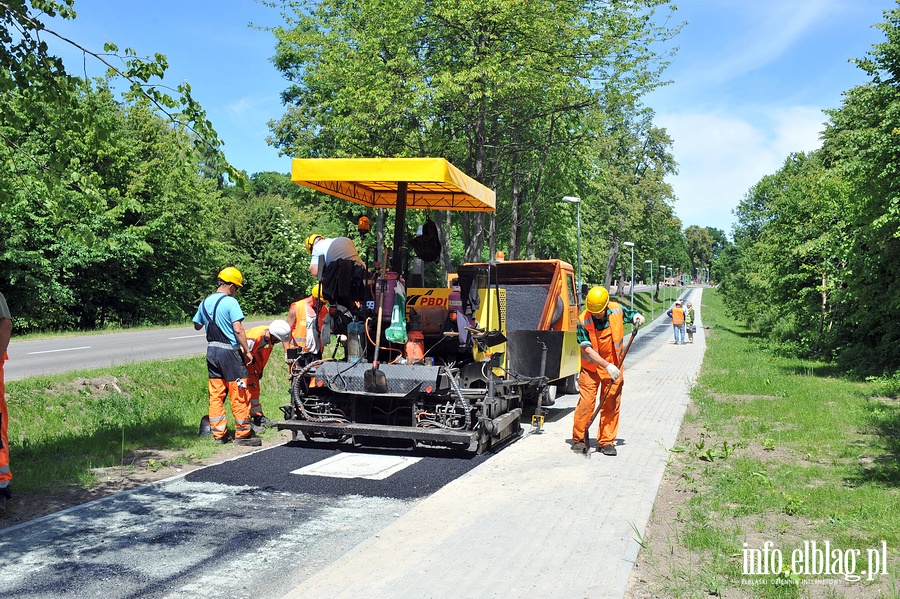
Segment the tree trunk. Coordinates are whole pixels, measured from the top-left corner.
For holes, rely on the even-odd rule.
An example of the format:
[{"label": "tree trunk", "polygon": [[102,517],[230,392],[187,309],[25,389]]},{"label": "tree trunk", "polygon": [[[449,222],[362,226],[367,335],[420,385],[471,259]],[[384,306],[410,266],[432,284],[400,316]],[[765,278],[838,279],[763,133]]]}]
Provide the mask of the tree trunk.
[{"label": "tree trunk", "polygon": [[612,241],[610,248],[610,252],[604,274],[604,287],[608,288],[610,287],[618,258],[619,247],[619,243],[617,239]]},{"label": "tree trunk", "polygon": [[519,242],[520,226],[518,221],[519,217],[519,197],[518,176],[514,172],[511,177],[511,205],[510,228],[510,246],[509,250],[510,254],[509,259],[514,260],[518,259],[519,253]]},{"label": "tree trunk", "polygon": [[824,325],[826,317],[827,303],[827,290],[826,286],[827,280],[825,271],[822,275],[821,307],[817,341],[815,343],[812,349],[814,355],[818,355],[822,344],[822,336],[824,332]]},{"label": "tree trunk", "polygon": [[496,212],[492,212],[489,217],[489,245],[490,251],[489,260],[496,258],[497,253],[495,229],[496,225]]}]

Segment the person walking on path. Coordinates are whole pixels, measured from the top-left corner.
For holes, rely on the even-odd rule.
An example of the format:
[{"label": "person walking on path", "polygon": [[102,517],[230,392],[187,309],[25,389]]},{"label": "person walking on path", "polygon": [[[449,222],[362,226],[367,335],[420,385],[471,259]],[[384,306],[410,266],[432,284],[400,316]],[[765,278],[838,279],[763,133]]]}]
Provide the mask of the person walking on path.
[{"label": "person walking on path", "polygon": [[606,397],[600,412],[597,436],[598,451],[609,456],[618,455],[615,446],[618,430],[623,378],[620,357],[623,342],[625,322],[638,327],[644,323],[644,317],[634,309],[609,301],[609,293],[605,288],[597,286],[588,291],[585,311],[581,313],[577,327],[577,339],[581,349],[581,370],[578,381],[580,396],[575,409],[572,436],[574,450],[584,450],[585,430],[594,411],[598,392]]},{"label": "person walking on path", "polygon": [[202,301],[193,319],[195,331],[206,326],[209,406],[209,422],[215,442],[227,444],[227,416],[224,404],[226,397],[230,396],[231,408],[235,423],[235,445],[260,446],[262,441],[254,436],[251,428],[248,380],[248,366],[253,360],[243,326],[244,314],[235,296],[243,281],[240,271],[233,267],[228,267],[219,272],[216,292]]},{"label": "person walking on path", "polygon": [[9,415],[7,404],[5,399],[4,364],[7,358],[7,349],[10,341],[12,328],[12,319],[4,296],[0,292],[0,516],[5,515],[7,502],[11,499],[11,492],[9,487],[12,477],[12,473],[10,469],[8,433]]},{"label": "person walking on path", "polygon": [[688,339],[688,343],[693,343],[693,335],[695,331],[695,311],[691,302],[688,302],[686,306],[685,317],[685,329]]},{"label": "person walking on path", "polygon": [[678,299],[673,307],[669,309],[666,313],[672,320],[675,342],[676,345],[685,345],[685,312],[682,300]]},{"label": "person walking on path", "polygon": [[318,272],[320,255],[324,257],[324,267],[339,259],[347,259],[352,260],[361,266],[365,266],[353,241],[348,237],[327,238],[315,233],[306,238],[305,246],[311,257],[309,269],[312,276],[318,278],[321,273]]},{"label": "person walking on path", "polygon": [[275,320],[269,325],[262,325],[246,330],[246,337],[252,359],[248,367],[249,410],[251,421],[251,429],[256,433],[264,432],[266,426],[274,423],[264,415],[260,401],[261,383],[264,368],[268,362],[272,349],[275,343],[290,341],[291,328],[285,320]]}]

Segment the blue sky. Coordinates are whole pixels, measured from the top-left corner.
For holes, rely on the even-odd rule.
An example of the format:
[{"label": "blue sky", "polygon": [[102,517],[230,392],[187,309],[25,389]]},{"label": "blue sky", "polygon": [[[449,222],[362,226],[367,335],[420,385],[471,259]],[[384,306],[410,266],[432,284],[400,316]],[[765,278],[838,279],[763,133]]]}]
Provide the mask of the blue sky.
[{"label": "blue sky", "polygon": [[[669,178],[678,197],[674,209],[685,225],[713,226],[730,234],[734,218],[732,212],[749,188],[763,176],[775,172],[790,152],[812,150],[820,146],[819,135],[826,118],[821,110],[839,107],[843,92],[864,82],[864,74],[848,60],[861,57],[884,38],[872,25],[883,21],[883,11],[897,5],[889,0],[685,0],[678,4],[677,19],[688,23],[673,43],[680,48],[665,76],[674,83],[650,95],[645,102],[657,112],[657,124],[670,130],[680,174]],[[290,172],[290,160],[266,144],[267,122],[284,112],[278,96],[287,84],[269,61],[275,50],[271,33],[248,27],[250,23],[261,26],[280,24],[279,12],[252,0],[118,0],[75,0],[76,21],[52,23],[57,32],[97,51],[107,39],[144,55],[159,52],[169,57],[168,82],[188,81],[225,143],[225,154],[235,167],[248,172],[271,171]],[[79,70],[83,62],[79,54],[52,43],[71,71]],[[88,74],[98,74],[98,68],[89,64]]]}]

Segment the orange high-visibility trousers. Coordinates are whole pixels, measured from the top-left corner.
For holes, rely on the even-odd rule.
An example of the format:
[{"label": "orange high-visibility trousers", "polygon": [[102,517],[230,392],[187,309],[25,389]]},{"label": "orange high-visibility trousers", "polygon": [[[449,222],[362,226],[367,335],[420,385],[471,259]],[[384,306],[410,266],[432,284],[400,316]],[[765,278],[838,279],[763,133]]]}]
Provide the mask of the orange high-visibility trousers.
[{"label": "orange high-visibility trousers", "polygon": [[227,414],[225,408],[225,398],[230,395],[231,410],[235,421],[235,438],[246,438],[251,435],[250,418],[250,402],[246,379],[239,379],[241,383],[237,381],[227,382],[223,379],[209,379],[208,383],[209,393],[209,418],[213,436],[217,439],[224,437],[227,431]]},{"label": "orange high-visibility trousers", "polygon": [[260,383],[260,378],[250,371],[248,381],[249,403],[249,411],[251,418],[257,416],[262,416],[263,414],[260,401],[261,388]]},{"label": "orange high-visibility trousers", "polygon": [[621,395],[624,378],[624,372],[617,382],[613,383],[604,369],[601,376],[599,367],[596,373],[582,368],[578,381],[580,397],[574,413],[573,434],[573,442],[583,441],[586,426],[595,409],[598,388],[602,388],[600,396],[602,398],[607,386],[612,385],[598,417],[599,422],[596,436],[598,447],[614,444],[618,434]]},{"label": "orange high-visibility trousers", "polygon": [[9,416],[8,409],[5,397],[4,372],[3,373],[4,364],[3,355],[0,353],[0,488],[6,488],[9,484],[12,478],[12,474],[9,465],[9,454],[8,431]]}]

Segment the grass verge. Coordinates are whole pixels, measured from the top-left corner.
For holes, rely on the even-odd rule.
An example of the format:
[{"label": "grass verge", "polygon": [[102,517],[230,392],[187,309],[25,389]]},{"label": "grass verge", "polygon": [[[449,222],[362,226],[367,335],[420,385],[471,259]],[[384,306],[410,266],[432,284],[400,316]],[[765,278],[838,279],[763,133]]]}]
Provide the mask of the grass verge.
[{"label": "grass verge", "polygon": [[715,290],[704,290],[701,311],[707,337],[706,354],[678,442],[674,448],[649,526],[641,541],[640,574],[633,578],[629,597],[900,597],[898,548],[900,544],[900,405],[897,379],[850,381],[827,363],[773,356],[766,348],[762,338],[728,317]]},{"label": "grass verge", "polygon": [[[200,419],[208,412],[207,375],[205,356],[138,363],[95,370],[9,381],[6,386],[10,415],[9,436],[14,495],[25,498],[60,493],[74,486],[92,489],[104,469],[113,467],[158,469],[206,458],[220,451],[223,446],[212,443],[209,437],[198,437]],[[289,403],[287,371],[282,350],[275,348],[261,383],[263,412],[274,419],[281,419],[280,406]],[[227,406],[230,427],[233,433],[233,419]]]}]

